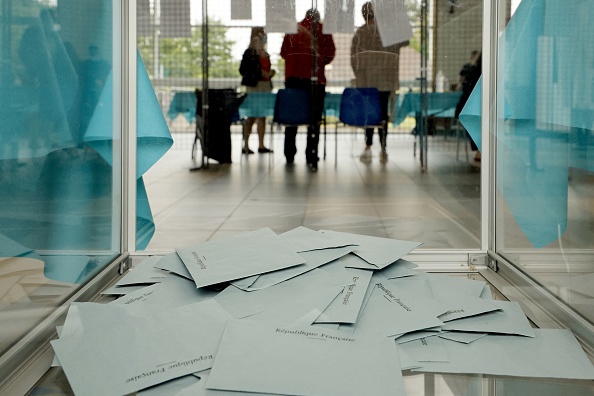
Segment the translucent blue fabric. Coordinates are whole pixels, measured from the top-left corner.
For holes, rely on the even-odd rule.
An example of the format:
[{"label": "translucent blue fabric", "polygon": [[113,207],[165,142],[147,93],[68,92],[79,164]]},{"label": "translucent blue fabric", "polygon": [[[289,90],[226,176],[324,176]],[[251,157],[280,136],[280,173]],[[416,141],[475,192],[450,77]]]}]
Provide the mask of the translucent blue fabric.
[{"label": "translucent blue fabric", "polygon": [[[120,66],[111,60],[114,38],[112,0],[98,0],[93,2],[61,1],[51,8],[36,2],[10,2],[4,7],[2,36],[3,60],[0,71],[0,242],[0,257],[26,256],[35,258],[65,252],[95,252],[84,260],[66,261],[45,259],[44,275],[57,281],[81,282],[109,260],[97,257],[112,256],[118,252],[120,199],[119,182],[122,170],[113,166],[113,142],[121,138],[114,135],[112,69]],[[145,249],[154,233],[154,224],[142,176],[171,146],[173,141],[142,61],[138,55],[137,160],[137,249]]]},{"label": "translucent blue fabric", "polygon": [[[139,178],[166,153],[173,143],[171,135],[146,70],[139,54],[137,53],[137,148],[137,177]],[[113,139],[111,129],[105,127],[112,125],[112,114],[111,110],[113,106],[112,78],[110,73],[95,111],[92,116],[83,139],[100,154],[108,163],[112,163],[112,143]]]},{"label": "translucent blue fabric", "polygon": [[[593,76],[594,55],[591,49],[594,36],[594,2],[583,0],[525,0],[519,5],[499,41],[500,67],[504,90],[499,93],[499,101],[505,103],[505,114],[501,115],[497,135],[497,185],[517,223],[530,242],[537,248],[543,247],[557,240],[567,227],[568,185],[568,169],[571,167],[594,171],[593,136],[594,121]],[[470,97],[460,116],[460,120],[478,146],[481,147],[480,109],[481,105],[481,79]]]}]

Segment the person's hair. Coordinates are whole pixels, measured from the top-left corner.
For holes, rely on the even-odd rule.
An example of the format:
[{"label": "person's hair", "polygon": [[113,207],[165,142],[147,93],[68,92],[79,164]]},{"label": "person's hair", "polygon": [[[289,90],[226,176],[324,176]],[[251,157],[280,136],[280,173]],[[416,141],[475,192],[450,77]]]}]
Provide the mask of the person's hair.
[{"label": "person's hair", "polygon": [[373,6],[372,2],[367,2],[363,4],[362,9],[362,15],[365,20],[366,21],[370,19],[374,19],[374,13]]},{"label": "person's hair", "polygon": [[306,13],[306,19],[312,20],[313,21],[319,21],[320,19],[320,15],[317,9],[313,8],[311,9],[309,9]]},{"label": "person's hair", "polygon": [[262,27],[253,27],[251,31],[251,35],[249,47],[254,47],[256,38],[265,36],[264,28]]}]

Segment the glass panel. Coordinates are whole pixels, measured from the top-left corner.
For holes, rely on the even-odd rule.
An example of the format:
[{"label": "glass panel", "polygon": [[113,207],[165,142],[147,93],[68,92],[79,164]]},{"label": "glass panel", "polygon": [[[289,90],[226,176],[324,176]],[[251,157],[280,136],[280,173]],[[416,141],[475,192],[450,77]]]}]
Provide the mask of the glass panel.
[{"label": "glass panel", "polygon": [[113,131],[112,102],[112,80],[114,38],[112,31],[112,1],[68,1],[21,1],[1,0],[0,4],[1,20],[0,40],[2,61],[0,67],[0,241],[0,353],[4,351],[29,329],[47,315],[69,295],[112,260],[119,251],[120,229],[120,169],[111,168],[119,152],[119,131]]},{"label": "glass panel", "polygon": [[592,278],[592,269],[594,241],[594,214],[592,205],[594,193],[594,163],[592,154],[594,115],[592,68],[594,60],[589,39],[594,31],[591,22],[594,11],[590,3],[581,1],[542,1],[524,0],[519,4],[512,4],[514,13],[500,39],[500,93],[498,97],[497,164],[497,251],[536,279],[552,292],[590,320],[594,321]]},{"label": "glass panel", "polygon": [[[403,2],[376,1],[379,31],[372,30],[372,42],[358,44],[351,58],[351,49],[356,31],[365,24],[362,8],[365,1],[300,1],[190,2],[190,29],[162,35],[171,19],[163,20],[157,2],[138,2],[138,47],[175,140],[172,151],[145,175],[146,190],[155,214],[156,232],[146,249],[171,249],[237,231],[267,226],[280,233],[300,225],[315,229],[327,228],[423,242],[422,249],[480,249],[480,162],[476,160],[466,133],[455,117],[465,87],[472,87],[477,76],[466,75],[466,85],[461,83],[461,70],[474,59],[482,41],[482,0],[458,2],[407,0]],[[321,129],[315,155],[307,152],[307,125],[298,126],[295,146],[285,156],[285,125],[272,124],[276,96],[295,69],[288,70],[282,47],[286,30],[294,30],[310,8],[319,10],[322,31],[331,35],[335,50],[328,64],[312,64],[325,74],[316,76],[326,85]],[[381,123],[385,116],[380,107],[385,103],[389,119],[385,144],[376,127],[366,143],[365,128],[341,122],[341,95],[348,88],[375,88],[381,91],[379,118],[373,123]],[[254,27],[263,27],[271,69],[276,71],[270,82],[265,81],[254,87],[242,84],[241,61],[250,44]],[[207,87],[211,90],[227,89],[225,99],[248,94],[237,112],[205,118],[194,89]],[[178,25],[188,24],[187,12],[170,12]],[[208,24],[208,57],[204,55],[203,34],[206,20]],[[299,61],[308,74],[312,65],[306,57]],[[352,110],[342,111],[343,121],[358,108],[350,101]],[[317,161],[318,177],[306,165]],[[216,149],[204,144],[208,135]],[[290,115],[300,114],[294,107],[288,107]],[[242,155],[244,149],[254,151],[255,155]],[[225,110],[235,110],[231,100]],[[210,94],[210,110],[216,107]],[[244,140],[244,128],[252,134]],[[226,154],[219,158],[217,150],[223,150]],[[188,175],[187,169],[200,170]],[[196,125],[196,106],[200,117]],[[179,1],[180,11],[186,6]]]}]

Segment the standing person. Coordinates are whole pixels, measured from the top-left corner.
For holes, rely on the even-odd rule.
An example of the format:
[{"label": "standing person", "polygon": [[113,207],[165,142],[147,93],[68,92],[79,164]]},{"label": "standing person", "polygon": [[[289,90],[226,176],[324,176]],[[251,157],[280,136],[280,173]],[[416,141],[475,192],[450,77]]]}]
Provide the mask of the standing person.
[{"label": "standing person", "polygon": [[[246,86],[247,93],[258,92],[272,92],[272,86],[271,78],[277,73],[271,66],[270,57],[264,48],[267,41],[267,37],[263,27],[252,27],[251,36],[249,47],[244,52],[240,66],[240,74],[243,76],[241,84]],[[249,149],[249,138],[254,123],[256,123],[259,143],[258,153],[272,153],[273,151],[264,146],[264,138],[266,122],[265,117],[248,117],[245,123],[244,130],[244,146],[242,150],[242,154],[253,154],[254,152]]]},{"label": "standing person", "polygon": [[[377,88],[380,92],[380,100],[382,108],[382,118],[384,122],[384,126],[378,129],[381,148],[379,161],[386,162],[388,157],[386,149],[386,140],[389,117],[388,110],[391,95],[399,88],[399,55],[401,47],[409,45],[407,41],[383,48],[375,19],[372,2],[366,2],[362,7],[362,13],[365,24],[358,28],[352,40],[351,49],[351,64],[355,77],[355,86],[361,88]],[[372,157],[371,150],[374,128],[365,128],[365,140],[366,146],[359,159],[364,162],[370,162]]]},{"label": "standing person", "polygon": [[[280,56],[285,59],[285,87],[290,88],[302,88],[309,89],[311,93],[312,117],[308,129],[306,152],[306,161],[311,171],[317,171],[319,158],[318,153],[320,126],[323,111],[326,81],[324,69],[335,57],[335,46],[332,36],[328,34],[323,34],[323,28],[319,13],[316,9],[311,9],[306,12],[306,17],[297,25],[297,34],[286,34],[283,41]],[[296,151],[296,142],[297,126],[286,126],[285,133],[284,154],[288,164],[293,164]]]},{"label": "standing person", "polygon": [[[459,78],[462,92],[461,96],[455,110],[455,118],[458,119],[461,112],[470,96],[482,73],[482,53],[479,51],[473,51],[471,55],[471,61],[463,66],[459,74]],[[474,161],[479,163],[481,159],[481,154],[477,146],[466,130],[467,137],[470,141],[471,145],[471,150],[475,152]]]}]

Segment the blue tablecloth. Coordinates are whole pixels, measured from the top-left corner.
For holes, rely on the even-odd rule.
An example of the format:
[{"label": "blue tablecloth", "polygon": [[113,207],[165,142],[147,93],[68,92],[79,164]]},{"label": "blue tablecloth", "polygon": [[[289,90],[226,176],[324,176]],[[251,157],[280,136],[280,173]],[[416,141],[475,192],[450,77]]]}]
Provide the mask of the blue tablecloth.
[{"label": "blue tablecloth", "polygon": [[340,110],[342,94],[334,93],[326,93],[324,103],[325,116],[329,117],[333,117],[340,118]]},{"label": "blue tablecloth", "polygon": [[[503,96],[506,108],[498,123],[497,140],[497,185],[521,230],[535,247],[543,247],[552,243],[557,244],[557,240],[567,228],[568,216],[568,168],[573,167],[594,171],[594,109],[591,92],[592,44],[591,26],[594,15],[592,2],[577,0],[524,0],[520,4],[500,39],[499,48],[502,84],[503,90],[498,94]],[[476,143],[481,148],[481,79],[461,112],[460,120]]]},{"label": "blue tablecloth", "polygon": [[271,117],[274,115],[274,111],[276,95],[270,92],[256,92],[252,93],[248,93],[245,99],[239,108],[239,114],[241,118],[250,117]]},{"label": "blue tablecloth", "polygon": [[[253,117],[272,117],[274,113],[276,94],[271,92],[257,92],[253,93],[249,93],[239,108],[239,114],[240,118]],[[195,121],[196,99],[194,92],[187,91],[175,92],[167,114],[169,119],[173,120],[181,113],[186,119],[190,123]],[[341,94],[331,93],[326,93],[325,100],[325,108],[326,116],[330,116],[339,117]]]},{"label": "blue tablecloth", "polygon": [[176,92],[173,97],[169,107],[167,115],[170,120],[174,120],[179,114],[182,114],[186,120],[190,123],[194,122],[196,118],[196,112],[197,100],[195,92],[191,91],[183,91],[181,92]]},{"label": "blue tablecloth", "polygon": [[[455,109],[461,95],[460,91],[453,92],[431,92],[427,93],[428,109],[427,115],[444,118],[454,118]],[[398,125],[404,121],[407,116],[419,117],[421,111],[420,106],[420,102],[421,96],[419,92],[407,92],[407,93],[399,95],[395,107],[393,114],[393,124]]]},{"label": "blue tablecloth", "polygon": [[[249,93],[246,99],[239,108],[239,113],[242,118],[247,117],[272,117],[274,114],[274,110],[276,97],[276,93]],[[341,94],[329,93],[325,94],[324,108],[326,116],[330,116],[339,117]]]}]

